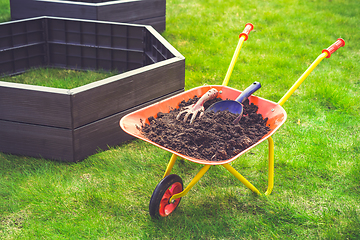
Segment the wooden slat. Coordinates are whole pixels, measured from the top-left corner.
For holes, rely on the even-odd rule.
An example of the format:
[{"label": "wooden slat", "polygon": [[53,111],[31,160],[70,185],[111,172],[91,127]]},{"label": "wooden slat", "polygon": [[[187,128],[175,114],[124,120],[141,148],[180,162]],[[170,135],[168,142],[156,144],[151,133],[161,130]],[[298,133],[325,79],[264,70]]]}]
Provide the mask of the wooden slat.
[{"label": "wooden slat", "polygon": [[166,95],[148,102],[145,104],[140,105],[119,113],[113,115],[82,127],[78,128],[74,130],[74,142],[75,160],[82,160],[88,156],[98,152],[99,149],[106,150],[108,149],[108,146],[114,146],[128,140],[133,139],[133,137],[124,132],[119,126],[119,122],[122,117],[131,112],[139,109],[172,96],[180,93],[184,91],[184,88],[175,92]]},{"label": "wooden slat", "polygon": [[28,124],[0,120],[0,151],[2,152],[20,155],[24,155],[66,161],[73,161],[74,159],[72,137],[72,130]]},{"label": "wooden slat", "polygon": [[[72,3],[68,4],[64,4],[63,1],[33,1],[40,5],[37,9],[37,16],[53,16],[58,17],[73,18],[93,20],[99,20],[96,18],[96,14],[97,10],[96,7],[95,7],[90,4],[89,5],[83,4],[78,4],[78,2],[74,1]],[[38,3],[42,3],[41,5]]]},{"label": "wooden slat", "polygon": [[32,7],[35,5],[32,5],[32,1],[22,0],[10,0],[11,19],[14,20],[38,16],[37,14],[37,10],[34,14]]},{"label": "wooden slat", "polygon": [[31,0],[10,0],[11,12],[11,19],[14,20],[42,16],[48,16],[72,18],[83,19],[129,23],[135,23],[148,25],[152,25],[156,30],[161,32],[165,30],[165,19],[164,21],[166,13],[166,0],[161,0],[121,1],[108,1],[96,3],[91,3],[75,1],[68,1],[64,2],[60,0],[43,1]]},{"label": "wooden slat", "polygon": [[61,1],[48,1],[26,0],[10,0],[11,12],[11,19],[14,20],[42,16],[52,16],[59,17],[76,18],[85,19],[96,20],[97,14],[96,15],[97,8],[95,4],[78,3],[76,1],[64,3]]},{"label": "wooden slat", "polygon": [[128,22],[136,20],[152,18],[156,17],[165,16],[166,12],[166,0],[143,0],[141,1],[124,1],[120,4],[114,4],[111,2],[100,4],[99,3],[97,19],[100,20],[122,22]]},{"label": "wooden slat", "polygon": [[147,19],[135,20],[128,23],[141,24],[146,25],[150,25],[156,30],[159,32],[161,32],[165,31],[166,27],[166,16],[164,15],[165,16],[150,18]]},{"label": "wooden slat", "polygon": [[27,123],[71,129],[72,128],[71,111],[70,96],[68,90],[51,88],[21,84],[2,82],[0,80],[0,120],[4,120]]},{"label": "wooden slat", "polygon": [[185,59],[174,58],[172,59],[163,61],[159,63],[144,67],[139,70],[135,70],[77,88],[72,90],[72,100],[73,110],[74,128],[87,124],[133,107],[162,96],[184,88],[185,80]]}]

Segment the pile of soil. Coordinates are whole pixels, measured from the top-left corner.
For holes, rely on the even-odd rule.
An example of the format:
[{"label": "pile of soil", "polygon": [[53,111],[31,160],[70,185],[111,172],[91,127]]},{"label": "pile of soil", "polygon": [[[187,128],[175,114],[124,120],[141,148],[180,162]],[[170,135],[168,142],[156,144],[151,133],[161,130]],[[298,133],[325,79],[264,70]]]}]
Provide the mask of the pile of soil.
[{"label": "pile of soil", "polygon": [[[199,98],[196,96],[187,102],[183,101],[179,104],[179,108],[173,109],[168,113],[159,112],[156,118],[152,117],[148,118],[150,124],[144,123],[140,130],[145,137],[158,144],[185,155],[204,160],[213,161],[218,161],[230,159],[257,142],[266,134],[271,130],[267,125],[267,118],[264,119],[262,115],[257,113],[258,107],[247,100],[243,103],[244,109],[243,116],[238,124],[235,125],[232,123],[239,114],[234,114],[227,111],[211,112],[204,114],[201,118],[197,117],[193,124],[189,123],[191,116],[188,118],[187,122],[183,122],[184,114],[179,120],[175,119],[178,114],[185,107],[197,102]],[[205,110],[213,103],[223,99],[217,98],[204,103]]]}]

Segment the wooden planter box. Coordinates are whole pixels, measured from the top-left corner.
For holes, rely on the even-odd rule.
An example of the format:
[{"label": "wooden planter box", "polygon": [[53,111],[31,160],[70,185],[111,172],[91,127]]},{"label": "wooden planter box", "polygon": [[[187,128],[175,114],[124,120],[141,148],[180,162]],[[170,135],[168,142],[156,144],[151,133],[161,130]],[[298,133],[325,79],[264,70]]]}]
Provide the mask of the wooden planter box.
[{"label": "wooden planter box", "polygon": [[150,25],[160,32],[164,31],[166,26],[166,0],[119,0],[115,1],[97,0],[70,0],[66,1],[62,0],[10,0],[11,14],[12,21],[13,20],[43,16],[48,16],[72,18],[93,20],[112,21],[126,23],[132,23]]},{"label": "wooden planter box", "polygon": [[184,91],[185,73],[185,58],[164,39],[150,26],[50,17],[39,17],[0,24],[0,76],[22,73],[30,68],[43,67],[51,67],[82,70],[89,69],[121,70],[123,73],[70,90],[4,82],[0,80],[0,152],[41,157],[65,161],[79,161],[95,153],[100,149],[104,149],[132,138],[119,128],[119,120],[127,113]]}]

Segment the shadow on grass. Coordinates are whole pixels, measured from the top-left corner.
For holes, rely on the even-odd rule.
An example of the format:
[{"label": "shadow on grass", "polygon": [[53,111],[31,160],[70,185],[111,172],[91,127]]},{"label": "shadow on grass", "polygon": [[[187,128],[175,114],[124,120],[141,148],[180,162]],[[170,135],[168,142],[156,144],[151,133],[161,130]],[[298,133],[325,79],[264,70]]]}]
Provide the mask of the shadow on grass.
[{"label": "shadow on grass", "polygon": [[[234,236],[234,232],[245,232],[250,228],[254,227],[252,221],[243,222],[240,226],[236,222],[236,217],[250,218],[248,216],[254,216],[265,213],[261,206],[263,201],[254,194],[240,197],[240,198],[233,193],[226,193],[222,195],[211,194],[211,196],[202,195],[195,198],[196,202],[188,202],[193,201],[194,197],[190,198],[184,197],[177,210],[165,218],[153,219],[144,227],[143,238],[156,239],[177,239],[180,237],[183,239],[207,239]],[[239,215],[234,218],[234,214]]]}]

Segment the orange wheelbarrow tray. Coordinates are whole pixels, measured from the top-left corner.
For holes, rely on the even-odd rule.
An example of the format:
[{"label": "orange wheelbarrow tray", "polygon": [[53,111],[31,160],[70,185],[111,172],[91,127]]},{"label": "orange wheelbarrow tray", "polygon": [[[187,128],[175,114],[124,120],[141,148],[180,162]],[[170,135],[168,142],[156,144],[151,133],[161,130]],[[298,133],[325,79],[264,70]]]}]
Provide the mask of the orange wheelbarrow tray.
[{"label": "orange wheelbarrow tray", "polygon": [[179,94],[144,108],[131,113],[123,117],[120,122],[120,126],[126,133],[150,143],[156,146],[172,153],[182,158],[196,163],[208,165],[222,165],[231,162],[249,150],[262,142],[272,135],[285,121],[287,117],[285,110],[280,105],[276,103],[253,95],[249,97],[249,103],[253,103],[259,107],[258,112],[265,118],[269,118],[267,123],[271,130],[259,141],[232,158],[230,159],[219,161],[210,161],[201,159],[197,159],[180,153],[156,143],[145,137],[137,128],[137,126],[141,126],[144,122],[149,123],[148,118],[152,115],[155,119],[158,112],[168,113],[171,109],[178,108],[178,104],[183,100],[187,101],[195,96],[201,96],[214,87],[220,94],[217,96],[223,99],[235,99],[242,91],[229,87],[221,85],[209,85],[195,88]]},{"label": "orange wheelbarrow tray", "polygon": [[[126,133],[143,140],[172,153],[172,156],[168,164],[165,172],[163,178],[156,187],[150,200],[149,211],[151,217],[166,217],[176,209],[182,197],[186,195],[191,188],[195,185],[208,170],[211,165],[220,165],[224,167],[248,188],[259,195],[261,195],[260,191],[256,188],[229,164],[231,162],[240,156],[267,139],[269,148],[268,165],[268,186],[265,195],[269,195],[273,189],[274,181],[274,144],[271,135],[286,121],[287,115],[282,106],[286,101],[320,62],[325,58],[329,58],[337,49],[345,45],[345,41],[339,38],[336,42],[322,52],[318,57],[288,91],[277,103],[252,95],[249,98],[249,102],[258,106],[258,111],[264,118],[268,118],[267,124],[271,130],[257,142],[234,157],[223,161],[208,161],[187,156],[160,145],[144,137],[136,126],[141,126],[143,121],[148,123],[148,118],[152,116],[155,118],[158,112],[168,113],[171,109],[178,108],[178,104],[183,100],[187,101],[196,95],[201,96],[207,92],[210,88],[214,88],[218,90],[220,94],[218,96],[224,100],[227,98],[234,101],[241,92],[241,91],[222,85],[204,86],[198,87],[172,97],[131,113],[123,117],[120,121],[120,126]],[[184,190],[182,180],[178,175],[170,173],[178,156],[196,163],[204,165],[202,168],[191,181]]]}]

